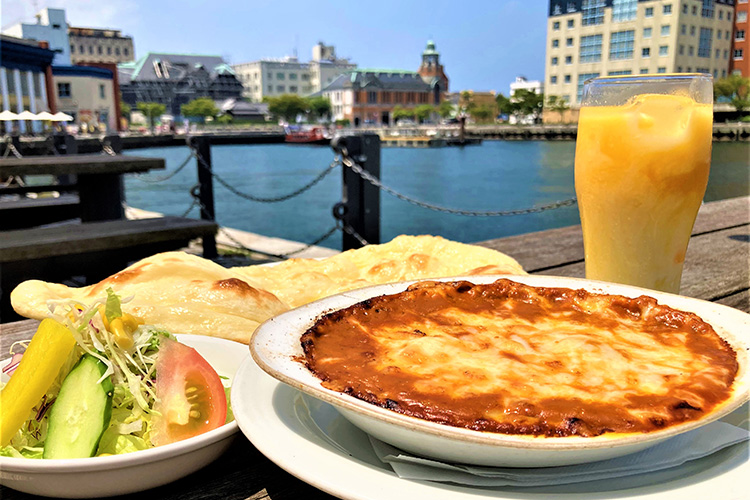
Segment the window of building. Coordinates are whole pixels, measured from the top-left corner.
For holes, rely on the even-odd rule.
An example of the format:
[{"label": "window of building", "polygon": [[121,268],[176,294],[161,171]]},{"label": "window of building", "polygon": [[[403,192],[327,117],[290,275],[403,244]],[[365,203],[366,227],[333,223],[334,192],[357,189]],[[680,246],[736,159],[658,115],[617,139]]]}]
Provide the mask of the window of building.
[{"label": "window of building", "polygon": [[643,48],[642,49],[642,57],[646,58],[650,57],[650,49],[649,47],[645,47]]},{"label": "window of building", "polygon": [[610,71],[608,72],[608,76],[615,76],[630,75],[632,71],[628,70],[621,70],[619,71]]},{"label": "window of building", "polygon": [[70,50],[71,54],[75,53],[75,46],[71,44],[70,46]]},{"label": "window of building", "polygon": [[289,80],[297,80],[298,78],[298,74],[294,73],[290,73],[289,76]]},{"label": "window of building", "polygon": [[715,52],[715,57],[716,59],[720,59],[721,53],[720,49],[716,49]]},{"label": "window of building", "polygon": [[710,73],[710,69],[708,68],[700,67],[696,67],[696,72],[699,73],[706,73],[706,74]]},{"label": "window of building", "polygon": [[693,56],[694,54],[694,46],[690,45],[692,46],[688,46],[688,54],[689,56]]},{"label": "window of building", "polygon": [[677,70],[676,71],[677,73],[681,73],[683,72],[682,70],[682,66],[677,66]]},{"label": "window of building", "polygon": [[703,0],[702,5],[701,16],[705,18],[714,18],[714,0]]},{"label": "window of building", "polygon": [[102,46],[98,46],[97,49],[97,53],[100,55],[104,54],[103,53],[103,48]]},{"label": "window of building", "polygon": [[30,92],[28,85],[27,72],[23,71],[20,72],[21,90],[21,95],[24,96],[30,96],[29,92]]},{"label": "window of building", "polygon": [[653,17],[653,7],[647,7],[644,12],[644,16],[648,18]]},{"label": "window of building", "polygon": [[88,48],[88,51],[90,55],[93,55],[94,53],[94,47],[90,45]]},{"label": "window of building", "polygon": [[560,28],[560,23],[559,21],[555,21],[553,24],[553,30],[558,31]]},{"label": "window of building", "polygon": [[739,48],[741,49],[734,49],[733,54],[733,59],[736,60],[742,60],[743,58],[743,49]]},{"label": "window of building", "polygon": [[695,26],[691,26],[690,29],[690,34],[691,36],[695,36],[696,32],[696,28]]},{"label": "window of building", "polygon": [[701,27],[700,30],[699,40],[698,51],[697,53],[698,57],[710,57],[712,45],[713,31],[711,28],[707,28]]},{"label": "window of building", "polygon": [[652,28],[650,27],[643,29],[643,38],[651,38],[652,36]]},{"label": "window of building", "polygon": [[697,15],[697,6],[694,5],[692,8],[692,15]]},{"label": "window of building", "polygon": [[718,76],[718,71],[719,70],[715,69],[714,68],[713,73],[714,78],[717,78]]},{"label": "window of building", "polygon": [[129,56],[129,50],[126,46],[124,49],[123,47],[123,55],[125,56]]},{"label": "window of building", "polygon": [[285,78],[285,74],[280,72],[277,72],[276,75],[276,79],[279,80],[284,80]]},{"label": "window of building", "polygon": [[679,47],[678,51],[679,55],[684,55],[684,45],[679,45]]},{"label": "window of building", "polygon": [[273,87],[272,85],[268,85],[267,87],[267,91],[268,93],[272,93],[273,91]]},{"label": "window of building", "polygon": [[552,42],[552,47],[555,48],[559,47],[559,40],[557,39],[553,39]]},{"label": "window of building", "polygon": [[725,49],[723,52],[723,57],[724,59],[728,59],[728,50]]},{"label": "window of building", "polygon": [[571,81],[571,75],[565,75],[564,78],[564,83],[570,83]]},{"label": "window of building", "polygon": [[575,24],[573,19],[569,19],[567,22],[567,28],[569,29],[573,29]]},{"label": "window of building", "polygon": [[724,14],[723,10],[719,10],[719,19],[722,20],[723,20],[724,16]]},{"label": "window of building", "polygon": [[613,0],[612,5],[612,22],[619,22],[631,20],[636,18],[637,10],[637,0]]},{"label": "window of building", "polygon": [[301,80],[304,81],[308,81],[310,79],[310,75],[305,73],[304,72],[301,76]]},{"label": "window of building", "polygon": [[567,38],[566,41],[566,46],[569,47],[573,47],[574,45],[574,39],[572,38]]},{"label": "window of building", "polygon": [[565,64],[568,65],[572,64],[572,56],[566,56],[565,59]]},{"label": "window of building", "polygon": [[687,31],[687,28],[685,24],[682,24],[681,27],[681,33],[682,35],[686,35]]},{"label": "window of building", "polygon": [[683,4],[682,7],[682,11],[684,14],[688,14],[688,12],[689,8],[687,4]]},{"label": "window of building", "polygon": [[610,48],[609,59],[611,60],[632,59],[634,48],[634,30],[626,30],[628,31],[613,32],[610,36]]},{"label": "window of building", "polygon": [[579,62],[583,63],[590,62],[596,62],[601,61],[602,47],[602,34],[596,35],[582,36],[580,42]]},{"label": "window of building", "polygon": [[120,49],[121,48],[117,47],[115,49],[115,55],[119,56],[120,54]]},{"label": "window of building", "polygon": [[71,97],[71,84],[69,83],[65,83],[59,82],[57,85],[58,93],[58,97],[63,98],[67,98]]},{"label": "window of building", "polygon": [[60,29],[61,27],[61,25],[56,23],[54,24],[52,24],[53,29]]},{"label": "window of building", "polygon": [[558,57],[552,57],[551,60],[551,65],[555,66],[558,65]]},{"label": "window of building", "polygon": [[273,79],[273,75],[272,72],[268,72],[267,74],[267,78],[268,80],[272,80]]},{"label": "window of building", "polygon": [[371,104],[377,103],[377,92],[372,91],[368,91],[367,94],[367,102]]},{"label": "window of building", "polygon": [[99,87],[99,94],[101,99],[105,99],[106,97],[106,89],[104,84],[100,84]]},{"label": "window of building", "polygon": [[658,67],[657,69],[657,73],[666,73],[666,67]]},{"label": "window of building", "polygon": [[672,5],[670,4],[668,4],[663,6],[663,15],[670,15],[672,12]]},{"label": "window of building", "polygon": [[659,56],[667,56],[668,54],[668,47],[667,45],[663,45],[659,47]]},{"label": "window of building", "polygon": [[84,54],[85,53],[85,49],[83,45],[79,45],[78,49],[80,54]]},{"label": "window of building", "polygon": [[745,30],[737,30],[735,34],[735,40],[740,41],[744,41],[745,39]]},{"label": "window of building", "polygon": [[692,69],[689,65],[686,69],[687,74],[688,73],[692,72]]},{"label": "window of building", "polygon": [[662,25],[661,28],[660,33],[662,37],[671,35],[670,34],[670,25]]},{"label": "window of building", "polygon": [[739,11],[737,12],[736,21],[738,23],[743,23],[747,21],[747,11]]},{"label": "window of building", "polygon": [[604,18],[605,0],[582,0],[581,4],[582,20],[582,25],[585,26],[603,24]]},{"label": "window of building", "polygon": [[293,85],[289,87],[289,91],[292,93],[297,93],[298,91],[298,87]]},{"label": "window of building", "polygon": [[586,81],[599,76],[599,73],[583,73],[578,75],[577,90],[577,101],[579,102],[581,101],[584,85]]},{"label": "window of building", "polygon": [[648,72],[648,68],[641,68],[640,70],[640,74],[647,74]]},{"label": "window of building", "polygon": [[724,78],[728,75],[726,75],[726,70],[722,70],[722,78]]},{"label": "window of building", "polygon": [[550,83],[553,84],[557,84],[557,76],[551,76],[550,79]]},{"label": "window of building", "polygon": [[722,34],[721,30],[717,30],[717,40],[720,39],[721,39],[721,32]]},{"label": "window of building", "polygon": [[284,85],[277,85],[276,87],[276,91],[280,93],[282,93],[286,92],[286,89]]},{"label": "window of building", "polygon": [[111,55],[112,53],[112,49],[111,47],[107,47],[107,55]]}]

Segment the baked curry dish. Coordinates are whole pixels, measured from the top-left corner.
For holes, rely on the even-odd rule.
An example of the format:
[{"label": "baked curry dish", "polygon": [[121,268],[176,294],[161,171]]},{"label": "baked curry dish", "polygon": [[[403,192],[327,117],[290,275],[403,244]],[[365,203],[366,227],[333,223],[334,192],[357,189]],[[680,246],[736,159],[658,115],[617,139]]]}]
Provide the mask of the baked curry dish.
[{"label": "baked curry dish", "polygon": [[646,433],[703,418],[730,398],[739,366],[735,350],[696,314],[673,309],[645,296],[634,298],[593,293],[578,289],[534,287],[504,279],[480,286],[466,281],[418,283],[398,294],[375,297],[319,318],[301,338],[305,364],[327,388],[406,415],[450,426],[497,433],[551,437],[615,435],[626,433]]}]

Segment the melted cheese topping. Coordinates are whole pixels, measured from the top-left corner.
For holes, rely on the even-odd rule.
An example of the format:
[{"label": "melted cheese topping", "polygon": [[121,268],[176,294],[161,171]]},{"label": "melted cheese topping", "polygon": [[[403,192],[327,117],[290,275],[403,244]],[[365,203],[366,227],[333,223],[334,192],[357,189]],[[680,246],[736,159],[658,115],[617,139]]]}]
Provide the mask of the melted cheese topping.
[{"label": "melted cheese topping", "polygon": [[734,350],[696,315],[660,305],[653,299],[591,294],[583,290],[536,288],[505,280],[487,285],[474,285],[468,282],[419,284],[400,294],[375,298],[321,318],[301,339],[308,367],[322,379],[324,386],[414,417],[471,429],[505,433],[556,436],[593,436],[608,432],[647,432],[704,416],[729,397],[738,366]]}]

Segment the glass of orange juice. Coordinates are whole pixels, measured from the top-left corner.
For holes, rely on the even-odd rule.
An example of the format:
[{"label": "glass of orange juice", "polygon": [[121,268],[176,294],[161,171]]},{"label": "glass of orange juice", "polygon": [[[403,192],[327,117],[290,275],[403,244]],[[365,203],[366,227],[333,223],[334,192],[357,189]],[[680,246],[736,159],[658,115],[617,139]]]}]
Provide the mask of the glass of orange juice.
[{"label": "glass of orange juice", "polygon": [[586,81],[579,117],[575,161],[575,185],[583,231],[587,278],[633,285],[674,293],[679,292],[683,264],[693,225],[707,185],[712,147],[713,88],[711,75],[703,74],[660,74],[629,77],[604,77]]}]

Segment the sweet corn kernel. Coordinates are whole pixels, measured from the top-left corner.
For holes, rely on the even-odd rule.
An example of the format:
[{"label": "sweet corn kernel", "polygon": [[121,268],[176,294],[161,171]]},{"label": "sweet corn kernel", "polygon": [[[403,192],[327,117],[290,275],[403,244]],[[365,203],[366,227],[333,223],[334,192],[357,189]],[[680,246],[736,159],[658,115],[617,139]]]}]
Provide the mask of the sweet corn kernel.
[{"label": "sweet corn kernel", "polygon": [[120,348],[125,349],[129,349],[134,345],[134,341],[132,335],[126,330],[125,326],[121,317],[113,319],[110,323],[110,330],[113,334],[116,342]]},{"label": "sweet corn kernel", "polygon": [[105,328],[110,331],[110,325],[105,313],[105,305],[103,304],[99,306],[98,311],[99,313]]},{"label": "sweet corn kernel", "polygon": [[137,329],[140,323],[139,323],[138,319],[128,313],[124,313],[121,318],[123,322],[124,326],[125,326],[129,333],[131,333]]}]

